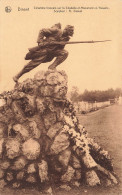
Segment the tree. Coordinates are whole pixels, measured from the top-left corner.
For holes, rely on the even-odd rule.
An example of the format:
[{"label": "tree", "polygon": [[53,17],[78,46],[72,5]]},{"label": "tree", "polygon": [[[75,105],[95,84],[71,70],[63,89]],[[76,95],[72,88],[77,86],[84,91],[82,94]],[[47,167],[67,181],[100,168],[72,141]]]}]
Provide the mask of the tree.
[{"label": "tree", "polygon": [[95,101],[100,102],[109,101],[109,99],[113,99],[117,98],[122,95],[122,89],[120,88],[116,88],[115,90],[112,88],[111,88],[107,90],[102,91],[100,90],[94,90],[88,91],[86,88],[83,93],[79,94],[79,91],[77,87],[75,85],[72,89],[71,94],[71,100],[74,102],[82,101],[93,102]]},{"label": "tree", "polygon": [[79,101],[79,90],[77,86],[73,86],[71,91],[70,96],[71,101],[75,102]]}]

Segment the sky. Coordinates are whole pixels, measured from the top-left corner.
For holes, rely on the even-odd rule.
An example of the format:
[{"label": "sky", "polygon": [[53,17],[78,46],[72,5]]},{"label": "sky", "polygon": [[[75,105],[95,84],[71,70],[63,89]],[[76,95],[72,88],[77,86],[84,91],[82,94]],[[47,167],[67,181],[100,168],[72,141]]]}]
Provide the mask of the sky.
[{"label": "sky", "polygon": [[[12,78],[22,69],[24,65],[28,63],[24,58],[30,47],[36,46],[37,37],[40,29],[50,27],[56,23],[60,22],[62,25],[62,29],[68,24],[73,25],[75,29],[74,34],[70,41],[112,40],[111,41],[102,43],[68,45],[64,48],[69,52],[68,58],[61,64],[57,68],[57,70],[65,70],[68,76],[68,86],[70,91],[73,86],[77,86],[82,93],[85,90],[105,90],[109,88],[113,88],[122,87],[122,48],[121,44],[122,36],[122,25],[120,24],[122,20],[122,0],[116,0],[78,0],[74,1],[70,0],[25,0],[27,1],[21,0],[1,0],[0,3],[0,75],[0,92],[7,90],[11,90],[15,84]],[[21,82],[28,78],[32,78],[38,71],[47,70],[51,62],[42,64],[28,73],[22,76],[19,81]],[[13,10],[9,13],[5,12],[5,6],[10,6]],[[29,11],[18,11],[18,8],[29,8]],[[56,10],[66,11],[64,12],[54,12],[53,6],[57,8]],[[34,9],[34,7],[42,7],[46,9]],[[79,12],[74,12],[77,7]],[[75,7],[75,9],[71,9],[71,7]]]}]

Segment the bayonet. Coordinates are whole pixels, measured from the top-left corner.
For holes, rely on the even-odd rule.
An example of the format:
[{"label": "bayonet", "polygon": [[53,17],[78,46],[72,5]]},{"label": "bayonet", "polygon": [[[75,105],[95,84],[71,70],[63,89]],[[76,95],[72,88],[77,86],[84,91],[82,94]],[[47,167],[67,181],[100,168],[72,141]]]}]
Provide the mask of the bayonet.
[{"label": "bayonet", "polygon": [[66,46],[64,45],[69,44],[76,44],[83,43],[81,44],[86,43],[94,43],[103,42],[112,41],[110,40],[105,40],[99,41],[95,41],[91,40],[93,41],[71,41],[73,42],[67,41],[61,41],[57,42],[59,41],[56,41],[52,42],[54,41],[50,42],[43,42],[38,45],[38,46],[31,48],[29,48],[29,51],[34,52],[32,51],[37,51],[41,48],[49,46],[62,45]]},{"label": "bayonet", "polygon": [[[99,41],[95,41],[91,40],[93,41],[71,41],[73,42],[68,41],[64,42],[65,41],[55,42],[48,42],[44,43],[44,46],[53,45],[61,45],[72,44],[85,43],[94,43],[103,42],[112,41],[110,40],[105,40]],[[43,43],[42,42],[42,44],[43,44]]]}]

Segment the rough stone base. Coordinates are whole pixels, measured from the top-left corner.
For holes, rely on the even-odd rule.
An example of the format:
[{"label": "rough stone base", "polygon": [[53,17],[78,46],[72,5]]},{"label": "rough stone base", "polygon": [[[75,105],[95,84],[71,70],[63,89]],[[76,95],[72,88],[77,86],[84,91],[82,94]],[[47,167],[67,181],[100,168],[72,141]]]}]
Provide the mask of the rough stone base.
[{"label": "rough stone base", "polygon": [[76,184],[78,186],[84,184],[91,186],[101,185],[102,178],[101,175],[106,177],[106,183],[113,184],[118,184],[113,172],[113,168],[110,157],[106,151],[105,151],[97,144],[92,139],[87,137],[87,133],[84,127],[80,125],[75,113],[72,103],[66,98],[67,90],[67,76],[64,71],[42,71],[35,75],[34,79],[28,79],[22,83],[17,84],[13,91],[3,94],[4,104],[0,108],[0,189],[7,185],[15,188],[24,187],[24,185],[37,185],[41,188],[45,187],[51,194],[51,181],[65,189],[68,190]]}]

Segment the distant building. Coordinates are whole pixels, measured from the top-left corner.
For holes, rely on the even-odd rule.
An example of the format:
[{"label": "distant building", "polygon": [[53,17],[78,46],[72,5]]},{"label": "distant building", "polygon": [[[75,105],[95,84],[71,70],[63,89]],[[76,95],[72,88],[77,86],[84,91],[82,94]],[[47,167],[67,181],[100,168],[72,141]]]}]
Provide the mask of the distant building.
[{"label": "distant building", "polygon": [[109,99],[110,103],[111,104],[115,104],[116,102],[116,100],[114,99]]},{"label": "distant building", "polygon": [[92,102],[88,102],[82,101],[83,102],[78,102],[76,103],[75,101],[74,106],[77,113],[85,113],[97,110],[101,108],[106,108],[104,107],[110,106],[110,101],[100,102],[95,102],[97,101]]}]

